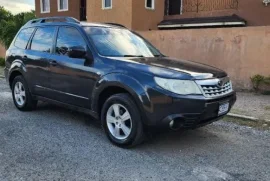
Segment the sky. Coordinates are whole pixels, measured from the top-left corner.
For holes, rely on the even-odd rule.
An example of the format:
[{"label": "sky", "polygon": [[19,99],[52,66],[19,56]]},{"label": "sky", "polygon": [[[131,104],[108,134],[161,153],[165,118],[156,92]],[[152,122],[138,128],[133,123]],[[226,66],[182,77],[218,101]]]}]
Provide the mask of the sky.
[{"label": "sky", "polygon": [[16,14],[22,12],[31,11],[29,10],[34,10],[35,8],[34,1],[36,0],[0,0],[0,6],[4,6],[4,8],[10,11],[12,12],[10,13]]}]

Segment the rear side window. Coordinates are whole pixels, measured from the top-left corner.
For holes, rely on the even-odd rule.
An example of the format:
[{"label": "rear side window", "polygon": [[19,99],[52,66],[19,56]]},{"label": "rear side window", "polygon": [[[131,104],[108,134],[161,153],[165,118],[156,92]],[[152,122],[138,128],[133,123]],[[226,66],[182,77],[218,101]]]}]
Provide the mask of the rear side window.
[{"label": "rear side window", "polygon": [[56,54],[63,55],[67,55],[68,51],[73,48],[71,47],[81,46],[86,48],[86,44],[85,41],[77,29],[72,27],[60,27],[59,30],[56,45]]},{"label": "rear side window", "polygon": [[25,49],[30,38],[34,30],[34,28],[29,28],[21,30],[16,39],[14,45],[19,48],[24,49]]},{"label": "rear side window", "polygon": [[39,51],[42,52],[46,52],[50,53],[51,49],[52,49],[54,33],[55,31],[55,27],[42,27],[38,28],[33,37],[31,44],[31,50]]}]

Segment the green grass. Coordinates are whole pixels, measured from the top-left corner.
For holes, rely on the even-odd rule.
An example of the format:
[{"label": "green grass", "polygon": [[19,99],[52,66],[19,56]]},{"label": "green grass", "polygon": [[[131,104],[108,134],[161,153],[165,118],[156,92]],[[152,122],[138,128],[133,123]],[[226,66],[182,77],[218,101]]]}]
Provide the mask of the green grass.
[{"label": "green grass", "polygon": [[270,106],[265,106],[264,110],[265,109],[266,110],[270,110]]},{"label": "green grass", "polygon": [[225,116],[223,120],[229,122],[235,123],[240,125],[256,128],[262,130],[270,130],[270,122],[266,122],[261,120],[256,121],[252,121],[247,119],[235,118],[227,116]]},{"label": "green grass", "polygon": [[5,65],[5,59],[1,57],[0,58],[0,66],[4,67]]},{"label": "green grass", "polygon": [[265,95],[270,95],[270,91],[262,91],[262,93],[260,94]]}]

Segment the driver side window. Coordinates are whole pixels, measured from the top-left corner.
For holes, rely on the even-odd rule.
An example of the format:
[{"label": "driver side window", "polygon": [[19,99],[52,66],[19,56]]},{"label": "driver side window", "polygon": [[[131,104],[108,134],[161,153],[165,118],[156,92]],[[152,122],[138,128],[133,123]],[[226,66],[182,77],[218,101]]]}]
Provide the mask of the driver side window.
[{"label": "driver side window", "polygon": [[60,27],[58,32],[56,46],[56,54],[61,55],[68,56],[68,52],[73,48],[71,47],[76,47],[78,46],[86,48],[86,44],[85,41],[77,29],[72,27]]}]

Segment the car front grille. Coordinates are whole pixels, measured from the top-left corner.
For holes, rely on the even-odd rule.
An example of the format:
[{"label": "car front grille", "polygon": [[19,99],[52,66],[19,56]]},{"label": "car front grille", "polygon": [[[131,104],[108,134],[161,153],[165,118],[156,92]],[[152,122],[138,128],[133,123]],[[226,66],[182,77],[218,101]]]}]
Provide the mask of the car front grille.
[{"label": "car front grille", "polygon": [[205,97],[211,97],[209,98],[215,97],[219,97],[227,94],[233,91],[231,82],[228,77],[224,77],[226,78],[216,79],[200,80],[196,81],[196,82],[200,87]]}]

